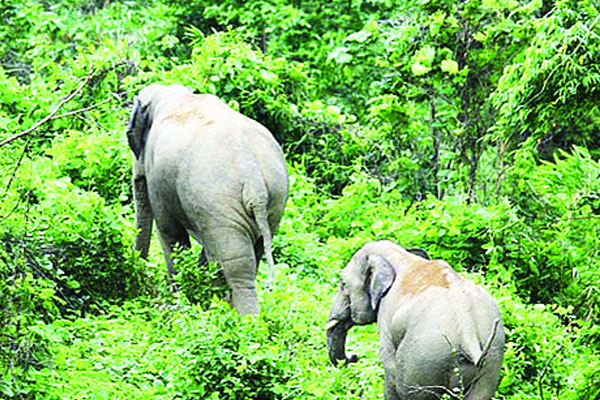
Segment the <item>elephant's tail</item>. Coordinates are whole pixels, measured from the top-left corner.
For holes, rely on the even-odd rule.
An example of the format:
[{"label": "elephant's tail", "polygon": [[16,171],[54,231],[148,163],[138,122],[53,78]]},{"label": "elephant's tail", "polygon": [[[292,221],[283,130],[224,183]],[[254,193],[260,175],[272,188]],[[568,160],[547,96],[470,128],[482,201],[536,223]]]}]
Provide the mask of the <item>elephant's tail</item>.
[{"label": "elephant's tail", "polygon": [[[464,400],[471,400],[487,398],[491,398],[498,384],[498,375],[494,372],[494,368],[490,369],[485,364],[488,357],[491,353],[493,343],[497,333],[498,327],[500,323],[500,318],[494,319],[492,331],[483,346],[479,354],[478,359],[469,360],[475,368],[475,375],[468,385],[464,394]],[[491,360],[492,364],[495,361]]]},{"label": "elephant's tail", "polygon": [[268,217],[266,205],[262,204],[252,206],[254,217],[263,240],[264,252],[269,265],[268,280],[268,287],[272,288],[274,276],[274,261],[271,248],[272,236],[268,221]]},{"label": "elephant's tail", "polygon": [[[463,344],[459,346],[459,351],[463,358],[476,367],[481,367],[486,357],[489,353],[495,337],[500,320],[498,319],[494,319],[492,330],[485,343],[481,344],[476,337],[465,338]],[[471,343],[471,347],[467,345]]]},{"label": "elephant's tail", "polygon": [[478,367],[481,367],[490,351],[493,343],[496,336],[498,327],[500,323],[500,319],[498,318],[494,320],[492,330],[487,340],[482,349],[481,357],[479,359],[475,365]]}]

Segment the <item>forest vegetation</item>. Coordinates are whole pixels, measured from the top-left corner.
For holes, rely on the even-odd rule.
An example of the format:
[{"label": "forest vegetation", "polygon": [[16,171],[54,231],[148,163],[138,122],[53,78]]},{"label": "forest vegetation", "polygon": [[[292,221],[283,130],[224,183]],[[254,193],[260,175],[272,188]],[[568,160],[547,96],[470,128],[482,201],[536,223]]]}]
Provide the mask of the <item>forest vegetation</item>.
[{"label": "forest vegetation", "polygon": [[[600,400],[600,7],[595,0],[220,0],[2,0],[0,4],[0,399],[383,399],[383,371],[379,362],[376,326],[356,328],[349,335],[348,351],[360,355],[359,363],[337,368],[328,361],[324,328],[342,267],[365,242],[386,238],[407,247],[420,247],[487,289],[499,303],[506,332],[505,358],[496,400]],[[134,95],[150,83],[181,83],[200,93],[212,93],[269,128],[285,151],[289,173],[290,194],[280,228],[274,238],[275,277],[273,290],[266,289],[267,263],[261,262],[258,279],[261,314],[242,318],[222,300],[225,288],[210,284],[219,273],[217,265],[197,268],[198,246],[176,255],[178,291],[171,292],[160,247],[155,237],[147,263],[133,252],[134,229],[131,178],[131,155],[125,133]]]}]

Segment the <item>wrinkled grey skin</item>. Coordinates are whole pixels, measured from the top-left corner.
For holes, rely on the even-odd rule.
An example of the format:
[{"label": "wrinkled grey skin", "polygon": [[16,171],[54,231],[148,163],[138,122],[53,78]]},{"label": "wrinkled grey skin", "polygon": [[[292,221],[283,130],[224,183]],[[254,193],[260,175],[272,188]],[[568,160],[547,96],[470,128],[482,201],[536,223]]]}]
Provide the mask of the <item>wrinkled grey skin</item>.
[{"label": "wrinkled grey skin", "polygon": [[240,314],[259,312],[255,283],[257,265],[264,251],[270,266],[270,280],[272,275],[271,236],[280,222],[287,197],[287,172],[282,151],[270,132],[260,124],[231,109],[219,98],[209,94],[195,95],[185,86],[152,84],[142,90],[134,100],[134,107],[127,133],[130,146],[134,154],[133,177],[137,234],[135,246],[143,258],[147,257],[153,221],[156,223],[169,274],[173,274],[171,252],[176,244],[185,248],[190,246],[189,235],[203,245],[202,263],[214,260],[221,266],[231,291],[231,302]]},{"label": "wrinkled grey skin", "polygon": [[357,251],[342,272],[340,291],[335,298],[327,327],[328,349],[331,361],[335,365],[341,360],[352,362],[357,360],[356,356],[348,357],[345,353],[345,341],[348,329],[354,325],[364,325],[377,321],[379,333],[381,358],[385,371],[385,398],[405,400],[436,400],[448,393],[451,398],[474,400],[490,400],[498,385],[504,345],[504,332],[497,304],[485,290],[460,276],[443,261],[426,259],[412,253],[389,241],[379,241],[367,244]]}]

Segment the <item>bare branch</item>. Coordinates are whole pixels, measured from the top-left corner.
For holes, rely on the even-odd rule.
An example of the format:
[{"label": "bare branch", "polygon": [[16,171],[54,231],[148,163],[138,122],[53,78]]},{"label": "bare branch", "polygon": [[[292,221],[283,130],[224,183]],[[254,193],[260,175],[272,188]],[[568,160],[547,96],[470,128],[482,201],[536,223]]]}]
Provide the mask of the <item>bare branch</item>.
[{"label": "bare branch", "polygon": [[[93,72],[90,72],[83,81],[78,88],[62,99],[52,112],[44,118],[36,123],[31,127],[1,142],[0,143],[0,147],[29,134],[37,129],[44,124],[51,120],[63,117],[74,114],[75,112],[68,113],[62,114],[57,117],[56,115],[60,108],[65,104],[71,100],[80,93],[83,88],[88,84],[93,76]],[[87,111],[87,109],[82,109],[77,111],[79,112]]]}]

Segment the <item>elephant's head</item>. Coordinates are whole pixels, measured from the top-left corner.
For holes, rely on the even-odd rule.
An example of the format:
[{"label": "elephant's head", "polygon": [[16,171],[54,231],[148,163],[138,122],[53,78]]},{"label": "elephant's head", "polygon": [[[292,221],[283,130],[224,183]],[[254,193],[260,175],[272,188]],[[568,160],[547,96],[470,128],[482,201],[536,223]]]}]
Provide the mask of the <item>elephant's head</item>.
[{"label": "elephant's head", "polygon": [[144,149],[147,137],[154,118],[160,109],[160,104],[164,102],[173,95],[190,94],[193,92],[188,88],[181,85],[169,85],[151,84],[140,91],[139,95],[134,97],[132,113],[128,124],[127,135],[130,147],[138,160]]},{"label": "elephant's head", "polygon": [[327,327],[327,341],[329,356],[332,363],[336,366],[339,359],[348,362],[357,362],[357,356],[347,357],[345,351],[345,341],[348,330],[354,325],[365,325],[375,322],[380,301],[390,288],[395,278],[395,270],[389,262],[379,255],[367,254],[361,251],[356,254],[342,271],[340,289],[334,300]]}]

